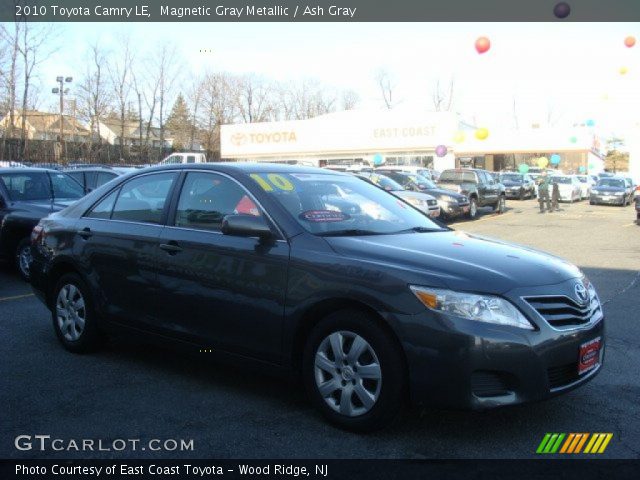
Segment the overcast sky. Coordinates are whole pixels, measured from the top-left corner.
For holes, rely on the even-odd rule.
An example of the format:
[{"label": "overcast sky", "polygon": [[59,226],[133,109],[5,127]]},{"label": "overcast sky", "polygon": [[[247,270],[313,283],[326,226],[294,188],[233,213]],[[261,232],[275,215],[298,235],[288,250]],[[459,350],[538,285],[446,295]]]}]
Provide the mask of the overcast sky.
[{"label": "overcast sky", "polygon": [[[445,86],[452,76],[455,80],[455,107],[463,116],[491,129],[514,126],[513,103],[521,129],[537,122],[545,124],[549,112],[560,128],[593,119],[603,131],[622,134],[631,126],[640,123],[640,24],[636,23],[529,23],[400,23],[304,23],[206,23],[90,24],[61,24],[62,48],[42,66],[41,82],[60,74],[78,77],[82,71],[81,59],[87,44],[99,39],[107,48],[116,49],[119,36],[130,34],[139,59],[161,41],[175,42],[184,62],[184,75],[208,69],[255,73],[279,80],[316,78],[333,87],[354,89],[360,94],[362,108],[381,107],[381,97],[374,79],[375,73],[382,66],[392,74],[396,87],[394,94],[405,108],[430,108],[434,82],[439,78]],[[492,49],[482,56],[476,53],[473,43],[479,35],[490,37]],[[623,41],[627,35],[634,35],[639,42],[634,48],[625,48]],[[622,66],[629,70],[626,75],[619,74]],[[213,53],[199,53],[206,49]]]}]

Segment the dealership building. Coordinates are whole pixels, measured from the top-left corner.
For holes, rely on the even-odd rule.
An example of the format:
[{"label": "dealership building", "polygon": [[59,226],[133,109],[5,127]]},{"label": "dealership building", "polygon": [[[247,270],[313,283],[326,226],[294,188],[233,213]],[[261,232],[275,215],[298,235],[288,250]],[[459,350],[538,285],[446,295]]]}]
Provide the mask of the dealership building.
[{"label": "dealership building", "polygon": [[[420,112],[401,110],[368,111],[350,110],[320,116],[305,120],[222,125],[221,130],[221,159],[230,161],[295,162],[317,166],[362,164],[417,165],[443,170],[448,168],[467,167],[483,168],[493,171],[516,169],[522,163],[536,165],[538,158],[558,154],[561,159],[559,167],[566,172],[579,172],[581,166],[593,173],[598,173],[604,169],[602,143],[592,128],[580,127],[565,130],[536,128],[516,130],[489,128],[489,136],[483,140],[475,139],[475,128],[461,120],[458,115],[450,112]],[[435,152],[439,146],[446,146],[446,154],[439,156]]]}]

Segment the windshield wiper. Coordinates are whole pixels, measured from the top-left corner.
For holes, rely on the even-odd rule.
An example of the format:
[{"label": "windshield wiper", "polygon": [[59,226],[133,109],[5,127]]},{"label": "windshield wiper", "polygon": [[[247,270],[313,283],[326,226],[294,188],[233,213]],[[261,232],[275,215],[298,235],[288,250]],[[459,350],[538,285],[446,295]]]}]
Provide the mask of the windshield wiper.
[{"label": "windshield wiper", "polygon": [[319,233],[316,235],[325,237],[326,236],[354,236],[375,235],[382,235],[387,233],[385,232],[380,232],[368,230],[360,229],[346,229],[342,230],[338,230]]},{"label": "windshield wiper", "polygon": [[412,233],[424,233],[437,232],[446,231],[446,229],[440,228],[433,228],[427,227],[417,226],[412,228],[404,229],[399,231],[393,232],[393,234]]}]

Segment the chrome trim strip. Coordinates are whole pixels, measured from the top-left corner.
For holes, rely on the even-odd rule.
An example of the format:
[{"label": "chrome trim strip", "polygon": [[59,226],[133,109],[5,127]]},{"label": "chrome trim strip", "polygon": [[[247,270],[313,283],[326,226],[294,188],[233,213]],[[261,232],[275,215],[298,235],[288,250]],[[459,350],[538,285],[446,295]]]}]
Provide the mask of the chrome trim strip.
[{"label": "chrome trim strip", "polygon": [[[561,298],[563,297],[568,299],[575,304],[577,304],[573,298],[563,294],[558,295],[542,295],[522,296],[518,297],[529,306],[535,313],[538,317],[538,319],[542,321],[550,328],[555,331],[564,332],[589,329],[598,324],[604,317],[604,311],[597,293],[591,300],[589,307],[591,307],[594,299],[597,303],[596,309],[590,308],[591,317],[588,322],[580,325],[570,326],[563,328],[558,328],[552,325],[545,319],[543,315],[538,312],[537,309],[532,306],[528,299],[539,298]],[[596,317],[596,314],[599,307],[600,315]]]}]

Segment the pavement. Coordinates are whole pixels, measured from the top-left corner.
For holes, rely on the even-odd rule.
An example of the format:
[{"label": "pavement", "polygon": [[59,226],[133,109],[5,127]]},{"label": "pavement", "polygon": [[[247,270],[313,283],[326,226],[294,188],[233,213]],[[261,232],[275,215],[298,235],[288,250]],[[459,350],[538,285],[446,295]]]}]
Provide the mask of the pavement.
[{"label": "pavement", "polygon": [[[589,206],[588,202],[561,205],[563,211],[538,215],[536,201],[509,201],[507,213],[499,215],[484,211],[480,219],[452,224],[456,229],[530,246],[564,257],[580,266],[594,283],[605,305],[607,328],[607,355],[601,373],[587,385],[557,398],[538,403],[480,412],[408,408],[390,428],[369,435],[350,434],[326,424],[307,402],[298,385],[253,368],[237,367],[214,359],[193,356],[125,339],[113,341],[97,354],[75,355],[64,351],[55,339],[49,313],[9,267],[0,268],[0,426],[0,458],[415,458],[535,458],[535,450],[546,432],[612,432],[613,438],[601,458],[640,458],[640,323],[637,316],[640,305],[640,227],[633,224],[635,213],[632,207]],[[115,446],[115,439],[140,439],[136,450],[111,451],[39,450],[37,441],[30,450],[15,449],[15,436],[43,434],[63,440],[56,445],[68,447],[70,440],[101,439],[105,448]],[[151,451],[150,439],[193,441],[193,450]]]}]

